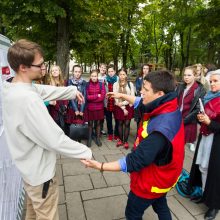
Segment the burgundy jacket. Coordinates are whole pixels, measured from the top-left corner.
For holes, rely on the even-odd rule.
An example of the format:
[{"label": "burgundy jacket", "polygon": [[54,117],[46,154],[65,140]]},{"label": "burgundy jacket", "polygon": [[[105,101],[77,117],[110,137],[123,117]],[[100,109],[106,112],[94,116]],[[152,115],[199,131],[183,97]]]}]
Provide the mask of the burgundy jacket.
[{"label": "burgundy jacket", "polygon": [[[106,93],[106,90],[103,82],[101,86],[99,82],[93,82],[90,80],[87,85],[86,89],[86,93],[87,109],[91,111],[100,110],[104,109],[104,101]],[[100,98],[99,96],[98,98],[98,94],[101,94]]]}]

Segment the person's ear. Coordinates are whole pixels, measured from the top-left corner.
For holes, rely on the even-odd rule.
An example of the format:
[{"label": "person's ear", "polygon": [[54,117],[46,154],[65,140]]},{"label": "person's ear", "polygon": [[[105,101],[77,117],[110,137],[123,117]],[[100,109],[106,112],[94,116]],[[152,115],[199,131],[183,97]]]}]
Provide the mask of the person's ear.
[{"label": "person's ear", "polygon": [[158,95],[161,96],[165,95],[166,94],[162,91],[158,91]]},{"label": "person's ear", "polygon": [[19,67],[19,71],[24,72],[26,72],[27,68],[27,66],[23,64],[20,64]]}]

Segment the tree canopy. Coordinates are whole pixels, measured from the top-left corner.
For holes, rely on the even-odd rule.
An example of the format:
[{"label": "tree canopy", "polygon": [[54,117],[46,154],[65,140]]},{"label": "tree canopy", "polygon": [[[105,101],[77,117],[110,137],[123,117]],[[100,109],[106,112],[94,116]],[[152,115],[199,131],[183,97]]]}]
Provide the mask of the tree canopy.
[{"label": "tree canopy", "polygon": [[213,63],[220,66],[220,16],[220,0],[214,0],[135,0],[131,1],[127,0],[58,0],[15,0],[13,1],[5,0],[0,1],[0,32],[15,41],[21,38],[26,38],[39,43],[44,48],[46,60],[56,61],[61,67],[64,73],[68,73],[68,66],[69,60],[72,56],[81,64],[88,65],[113,62],[117,68],[120,61],[123,66],[135,68],[142,63],[146,62],[155,63],[163,63],[167,69],[180,68],[193,63]]}]

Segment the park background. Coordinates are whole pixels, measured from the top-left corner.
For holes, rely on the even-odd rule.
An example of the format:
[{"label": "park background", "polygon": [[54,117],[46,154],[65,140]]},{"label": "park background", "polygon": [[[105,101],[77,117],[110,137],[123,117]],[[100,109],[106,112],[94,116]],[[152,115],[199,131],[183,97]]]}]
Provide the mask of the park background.
[{"label": "park background", "polygon": [[26,38],[42,45],[45,53],[45,60],[49,62],[49,65],[55,62],[60,66],[67,79],[69,72],[69,61],[72,59],[84,67],[84,72],[88,72],[90,66],[97,66],[101,63],[113,63],[117,69],[124,66],[133,70],[139,69],[142,63],[151,63],[155,69],[162,68],[180,72],[186,66],[191,64],[200,63],[204,64],[212,63],[219,67],[220,63],[220,0],[57,0],[2,0],[0,3],[0,33],[8,37],[13,41],[22,38]]}]

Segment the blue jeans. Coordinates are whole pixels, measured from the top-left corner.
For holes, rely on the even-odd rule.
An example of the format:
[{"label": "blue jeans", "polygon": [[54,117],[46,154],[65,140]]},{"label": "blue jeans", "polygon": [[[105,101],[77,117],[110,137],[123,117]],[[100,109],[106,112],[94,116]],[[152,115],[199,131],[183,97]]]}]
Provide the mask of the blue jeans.
[{"label": "blue jeans", "polygon": [[167,204],[166,195],[163,196],[159,198],[153,199],[146,199],[136,196],[133,192],[132,194],[131,190],[128,196],[127,207],[126,205],[125,215],[127,220],[141,220],[145,210],[151,205],[152,205],[154,211],[157,213],[159,220],[172,220],[171,214]]}]

